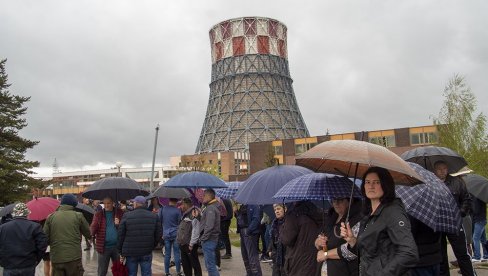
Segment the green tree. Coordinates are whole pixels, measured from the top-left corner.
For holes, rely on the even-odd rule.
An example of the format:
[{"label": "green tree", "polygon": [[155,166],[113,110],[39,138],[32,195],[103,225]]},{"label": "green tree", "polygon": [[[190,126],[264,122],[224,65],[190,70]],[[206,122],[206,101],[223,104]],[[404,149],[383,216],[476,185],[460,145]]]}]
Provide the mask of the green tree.
[{"label": "green tree", "polygon": [[26,160],[25,155],[27,150],[32,148],[39,142],[26,139],[19,136],[19,131],[28,125],[24,116],[28,108],[23,105],[30,100],[30,97],[23,97],[11,94],[8,89],[10,85],[8,82],[8,76],[5,70],[6,59],[0,61],[0,206],[19,200],[25,200],[28,196],[32,189],[41,186],[41,182],[28,175],[34,173],[30,170],[40,164],[36,161],[32,161]]},{"label": "green tree", "polygon": [[456,74],[449,81],[444,90],[443,94],[445,98],[443,105],[438,116],[434,118],[434,123],[437,127],[439,135],[439,145],[455,150],[467,160],[469,168],[473,169],[478,174],[488,177],[488,150],[487,119],[483,113],[476,114],[477,104],[476,98],[467,84],[464,77]]}]

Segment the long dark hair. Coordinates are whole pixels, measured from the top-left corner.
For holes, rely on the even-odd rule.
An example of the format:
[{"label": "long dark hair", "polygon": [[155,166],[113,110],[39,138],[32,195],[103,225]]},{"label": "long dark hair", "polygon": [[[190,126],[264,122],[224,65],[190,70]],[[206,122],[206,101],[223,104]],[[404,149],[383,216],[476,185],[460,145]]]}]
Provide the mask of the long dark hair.
[{"label": "long dark hair", "polygon": [[365,179],[367,175],[371,173],[375,173],[378,175],[382,189],[384,194],[380,199],[381,204],[387,204],[392,202],[396,198],[395,189],[395,184],[393,178],[387,169],[379,167],[370,167],[364,174],[362,180],[361,191],[364,198],[364,202],[363,211],[364,215],[368,215],[372,212],[371,201],[366,195],[364,184],[365,186]]}]

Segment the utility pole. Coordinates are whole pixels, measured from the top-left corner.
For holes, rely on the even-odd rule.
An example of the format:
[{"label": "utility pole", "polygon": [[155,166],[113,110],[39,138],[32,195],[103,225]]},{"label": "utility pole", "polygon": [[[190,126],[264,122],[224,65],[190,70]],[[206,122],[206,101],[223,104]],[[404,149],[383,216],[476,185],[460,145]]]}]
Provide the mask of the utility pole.
[{"label": "utility pole", "polygon": [[159,128],[159,124],[156,125],[158,126],[154,129],[156,130],[155,137],[154,147],[152,163],[151,175],[150,184],[150,191],[148,192],[152,193],[153,191],[153,184],[154,174],[155,162],[156,154],[157,144]]}]

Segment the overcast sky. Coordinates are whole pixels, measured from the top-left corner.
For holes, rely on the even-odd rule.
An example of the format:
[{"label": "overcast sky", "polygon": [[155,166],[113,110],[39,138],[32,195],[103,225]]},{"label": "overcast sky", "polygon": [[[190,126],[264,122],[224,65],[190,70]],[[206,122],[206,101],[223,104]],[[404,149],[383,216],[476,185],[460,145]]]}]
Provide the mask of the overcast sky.
[{"label": "overcast sky", "polygon": [[211,69],[210,45],[208,31],[215,24],[226,19],[245,16],[261,16],[275,18],[288,26],[288,57],[294,89],[300,109],[311,135],[324,135],[327,129],[333,133],[427,125],[432,123],[431,115],[437,115],[442,104],[444,86],[455,73],[464,75],[478,100],[479,110],[488,115],[488,1],[482,1],[271,1],[98,1],[14,1],[0,0],[0,58],[8,58],[7,67],[12,93],[32,97],[28,105],[28,127],[21,132],[23,136],[40,142],[26,157],[41,162],[40,175],[50,175],[55,156],[62,171],[111,167],[119,160],[126,166],[151,165],[155,124],[161,124],[156,162],[167,164],[170,156],[194,153],[207,107]]}]

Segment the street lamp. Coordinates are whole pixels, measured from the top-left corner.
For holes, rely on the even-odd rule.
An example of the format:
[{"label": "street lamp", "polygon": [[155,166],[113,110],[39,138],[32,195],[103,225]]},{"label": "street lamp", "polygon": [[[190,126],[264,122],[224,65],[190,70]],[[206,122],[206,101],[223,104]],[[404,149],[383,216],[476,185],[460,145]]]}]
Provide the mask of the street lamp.
[{"label": "street lamp", "polygon": [[118,170],[118,172],[117,176],[121,177],[122,176],[121,173],[121,168],[123,164],[122,162],[116,162],[116,166]]}]

